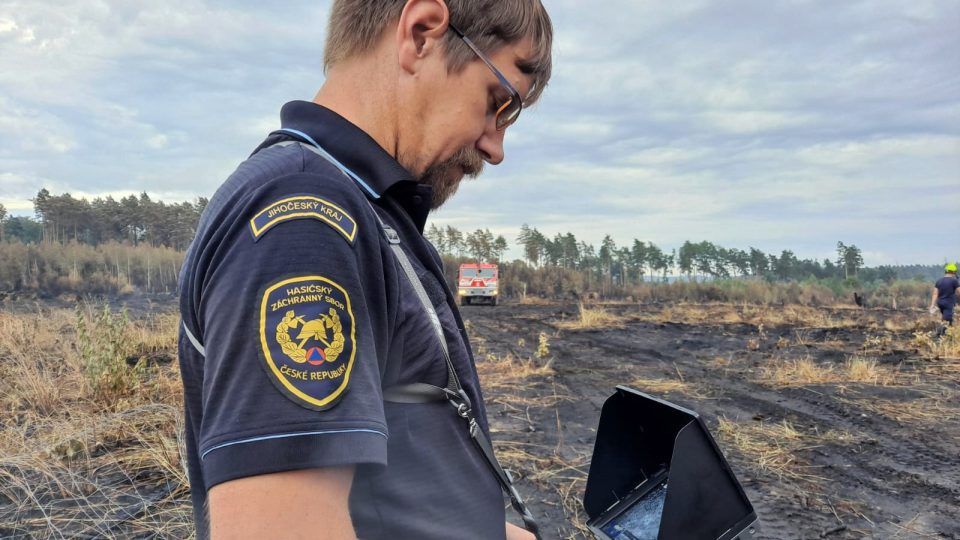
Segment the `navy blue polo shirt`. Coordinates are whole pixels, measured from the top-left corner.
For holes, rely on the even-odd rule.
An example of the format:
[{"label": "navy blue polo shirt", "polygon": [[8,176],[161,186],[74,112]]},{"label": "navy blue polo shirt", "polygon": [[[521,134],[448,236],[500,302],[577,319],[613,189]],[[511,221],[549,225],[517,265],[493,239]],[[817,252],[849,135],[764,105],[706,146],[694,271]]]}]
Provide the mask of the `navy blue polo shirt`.
[{"label": "navy blue polo shirt", "polygon": [[960,288],[960,281],[958,281],[957,277],[948,275],[941,278],[934,284],[938,292],[938,303],[941,303],[945,305],[956,305],[957,301],[957,289]]},{"label": "navy blue polo shirt", "polygon": [[[382,233],[374,212],[395,229],[441,319],[452,361],[484,430],[488,429],[472,353],[453,296],[443,280],[441,259],[422,234],[430,203],[430,188],[421,185],[367,134],[334,112],[309,102],[292,102],[282,107],[282,126],[310,137],[357,176],[352,178],[319,155],[292,141],[302,136],[275,131],[220,187],[207,206],[181,272],[180,308],[184,323],[178,344],[185,395],[187,457],[198,536],[207,537],[206,502],[208,490],[217,484],[242,477],[290,470],[356,464],[349,509],[360,539],[504,538],[504,499],[496,479],[470,439],[467,428],[448,403],[400,404],[382,402],[382,388],[415,382],[444,386],[448,377],[442,349],[423,308]],[[323,510],[323,493],[303,502],[304,516]],[[196,338],[205,354],[190,341],[187,332]]]}]

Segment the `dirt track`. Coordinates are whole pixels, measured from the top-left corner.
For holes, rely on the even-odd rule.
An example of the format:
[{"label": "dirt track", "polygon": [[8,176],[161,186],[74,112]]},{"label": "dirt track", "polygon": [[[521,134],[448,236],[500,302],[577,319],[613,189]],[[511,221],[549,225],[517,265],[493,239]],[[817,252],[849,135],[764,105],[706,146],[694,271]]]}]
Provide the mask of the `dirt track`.
[{"label": "dirt track", "polygon": [[[683,324],[684,316],[635,305],[606,306],[607,310],[623,317],[622,327],[597,330],[558,329],[558,323],[577,318],[577,305],[470,307],[463,308],[480,365],[504,358],[533,359],[541,331],[547,335],[551,354],[526,365],[542,365],[552,358],[553,373],[531,375],[512,387],[487,382],[486,397],[498,455],[523,476],[519,488],[530,499],[548,537],[580,538],[586,517],[579,506],[601,406],[617,384],[627,384],[699,412],[714,433],[761,519],[760,538],[960,538],[960,423],[956,363],[921,358],[909,345],[913,332],[884,329],[887,313],[850,310],[832,314],[847,321],[816,326],[729,324]],[[830,370],[852,357],[872,359],[882,380],[874,382],[833,382],[822,384],[779,385],[763,377],[770,367],[805,357]]]}]

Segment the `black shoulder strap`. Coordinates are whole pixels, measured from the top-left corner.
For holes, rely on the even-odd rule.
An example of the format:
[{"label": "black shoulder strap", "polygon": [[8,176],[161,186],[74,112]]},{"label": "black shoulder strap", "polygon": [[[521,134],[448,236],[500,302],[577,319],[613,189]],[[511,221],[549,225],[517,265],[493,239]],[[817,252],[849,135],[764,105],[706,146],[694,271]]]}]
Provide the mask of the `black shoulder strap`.
[{"label": "black shoulder strap", "polygon": [[510,475],[500,465],[489,440],[477,422],[472,411],[472,405],[456,374],[439,318],[423,286],[410,261],[400,245],[399,235],[374,212],[391,248],[413,288],[431,322],[445,358],[448,374],[447,386],[443,388],[424,383],[416,383],[392,386],[383,389],[383,401],[398,403],[423,403],[446,400],[454,407],[457,413],[467,424],[471,438],[496,476],[502,488],[509,496],[513,507],[521,516],[526,528],[540,540],[539,527],[513,483]]}]

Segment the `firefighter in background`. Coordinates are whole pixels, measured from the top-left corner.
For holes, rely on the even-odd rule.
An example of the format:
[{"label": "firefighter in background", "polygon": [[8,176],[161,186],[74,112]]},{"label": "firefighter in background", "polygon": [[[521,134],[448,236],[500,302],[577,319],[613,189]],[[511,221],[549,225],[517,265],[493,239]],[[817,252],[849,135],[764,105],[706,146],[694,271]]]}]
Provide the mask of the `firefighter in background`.
[{"label": "firefighter in background", "polygon": [[936,310],[939,309],[944,323],[939,326],[937,332],[937,337],[941,337],[946,333],[948,326],[952,325],[953,321],[954,309],[957,303],[957,289],[960,288],[960,282],[957,277],[957,265],[954,263],[949,263],[945,265],[945,275],[937,281],[933,290],[930,310],[931,314],[936,314]]}]

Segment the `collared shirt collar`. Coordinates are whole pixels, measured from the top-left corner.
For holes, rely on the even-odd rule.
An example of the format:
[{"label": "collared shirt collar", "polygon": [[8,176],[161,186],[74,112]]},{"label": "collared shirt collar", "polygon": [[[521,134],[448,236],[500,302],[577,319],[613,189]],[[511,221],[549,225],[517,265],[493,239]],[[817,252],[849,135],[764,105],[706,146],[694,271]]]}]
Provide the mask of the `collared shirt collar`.
[{"label": "collared shirt collar", "polygon": [[[291,101],[281,108],[281,128],[296,130],[308,135],[328,152],[359,177],[380,197],[387,196],[395,199],[409,215],[421,233],[430,209],[432,190],[429,186],[418,184],[412,175],[365,132],[335,112],[315,103],[304,101]],[[270,139],[280,136],[287,138],[293,138],[285,132],[273,132]],[[365,190],[361,190],[370,198],[376,198]]]}]

